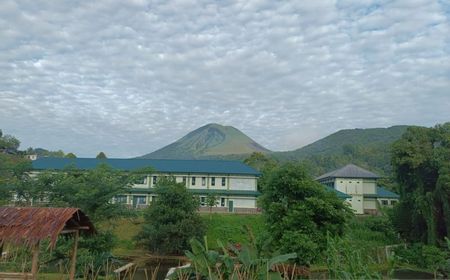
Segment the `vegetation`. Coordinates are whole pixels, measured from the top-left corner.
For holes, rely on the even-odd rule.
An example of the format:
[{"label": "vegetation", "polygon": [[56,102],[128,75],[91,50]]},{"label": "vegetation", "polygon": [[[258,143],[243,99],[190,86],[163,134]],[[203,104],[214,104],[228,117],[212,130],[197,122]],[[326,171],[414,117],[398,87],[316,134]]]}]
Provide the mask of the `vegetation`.
[{"label": "vegetation", "polygon": [[138,238],[145,247],[152,252],[160,254],[180,254],[185,250],[189,248],[189,239],[196,237],[200,237],[204,235],[204,226],[197,211],[199,206],[198,200],[193,197],[182,183],[176,183],[173,178],[159,180],[155,189],[158,198],[145,210],[144,217],[144,224]]},{"label": "vegetation", "polygon": [[261,198],[261,204],[264,210],[265,224],[270,237],[270,244],[273,250],[278,250],[282,253],[296,252],[298,257],[297,264],[310,264],[316,261],[321,252],[325,251],[327,231],[334,235],[342,235],[347,221],[351,214],[350,209],[332,192],[327,192],[324,187],[309,176],[303,166],[292,164],[284,164],[272,172],[263,186],[263,194]]},{"label": "vegetation", "polygon": [[226,248],[219,242],[221,248],[222,254],[216,251],[209,251],[206,240],[204,246],[195,238],[190,241],[192,251],[186,251],[186,255],[191,262],[191,266],[187,268],[179,269],[174,275],[173,279],[228,279],[245,280],[250,279],[259,280],[292,279],[288,273],[282,277],[282,273],[273,270],[274,266],[287,261],[296,257],[296,253],[281,255],[269,258],[262,258],[254,244],[244,245],[239,248],[232,245]]},{"label": "vegetation", "polygon": [[393,153],[392,162],[396,177],[399,184],[401,200],[395,209],[393,220],[398,230],[406,240],[417,242],[424,242],[430,245],[444,244],[444,237],[450,238],[450,122],[433,128],[411,127],[393,146]]},{"label": "vegetation", "polygon": [[16,138],[10,135],[6,134],[4,135],[1,129],[0,130],[0,151],[5,151],[12,152],[12,153],[16,152],[20,145],[20,141]]}]

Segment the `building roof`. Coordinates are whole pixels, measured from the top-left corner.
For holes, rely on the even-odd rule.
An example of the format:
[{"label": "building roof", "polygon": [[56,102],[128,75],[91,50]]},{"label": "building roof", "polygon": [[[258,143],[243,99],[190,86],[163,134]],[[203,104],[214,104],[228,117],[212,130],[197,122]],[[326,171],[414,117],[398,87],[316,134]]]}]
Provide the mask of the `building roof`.
[{"label": "building roof", "polygon": [[400,197],[399,195],[384,188],[379,186],[376,187],[377,193],[378,194],[365,194],[364,197],[381,198],[395,199],[399,199]]},{"label": "building roof", "polygon": [[107,159],[85,158],[62,158],[42,157],[32,162],[33,169],[40,170],[62,170],[67,167],[72,166],[79,169],[85,170],[92,169],[101,164],[106,164],[115,169],[126,171],[136,170],[150,167],[161,173],[195,173],[218,174],[258,175],[261,175],[258,171],[239,161],[211,160],[181,160],[159,159]]},{"label": "building roof", "polygon": [[345,193],[339,191],[331,187],[327,186],[324,185],[324,186],[327,191],[336,193],[337,197],[343,199],[351,198],[351,196]]},{"label": "building roof", "polygon": [[321,180],[331,178],[363,178],[372,179],[381,178],[378,175],[362,168],[352,164],[349,164],[341,168],[327,173],[320,176],[315,179],[317,180]]},{"label": "building roof", "polygon": [[52,208],[12,207],[0,207],[0,243],[10,243],[18,245],[25,245],[31,247],[43,240],[49,238],[51,247],[55,246],[59,234],[64,230],[77,229],[81,228],[89,233],[94,233],[95,229],[87,216],[79,208]]}]

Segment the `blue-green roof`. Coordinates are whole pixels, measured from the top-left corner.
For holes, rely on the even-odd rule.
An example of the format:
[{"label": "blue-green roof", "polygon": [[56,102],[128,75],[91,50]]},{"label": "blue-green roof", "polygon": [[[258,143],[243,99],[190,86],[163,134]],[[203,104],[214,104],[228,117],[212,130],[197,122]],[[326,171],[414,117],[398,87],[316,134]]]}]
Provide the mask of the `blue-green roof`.
[{"label": "blue-green roof", "polygon": [[378,186],[377,187],[377,194],[365,194],[364,197],[379,198],[397,199],[401,198],[400,197],[399,195],[388,190],[382,187]]},{"label": "blue-green roof", "polygon": [[100,164],[105,163],[118,170],[129,171],[150,167],[161,173],[192,173],[215,174],[226,174],[249,175],[253,175],[257,176],[261,174],[249,166],[239,161],[211,160],[180,160],[158,159],[107,159],[85,158],[60,158],[42,157],[32,162],[33,169],[38,170],[61,170],[69,166],[84,170],[92,169]]},{"label": "blue-green roof", "polygon": [[[199,195],[204,195],[211,194],[221,196],[235,196],[252,197],[256,197],[261,195],[261,193],[257,191],[243,190],[223,190],[201,189],[188,189],[188,191],[194,194]],[[150,194],[155,193],[155,189],[153,188],[133,188],[127,191],[130,193],[139,194]]]},{"label": "blue-green roof", "polygon": [[351,198],[351,196],[345,193],[339,191],[335,189],[328,186],[325,186],[324,184],[325,189],[328,191],[336,193],[337,197],[343,199]]}]

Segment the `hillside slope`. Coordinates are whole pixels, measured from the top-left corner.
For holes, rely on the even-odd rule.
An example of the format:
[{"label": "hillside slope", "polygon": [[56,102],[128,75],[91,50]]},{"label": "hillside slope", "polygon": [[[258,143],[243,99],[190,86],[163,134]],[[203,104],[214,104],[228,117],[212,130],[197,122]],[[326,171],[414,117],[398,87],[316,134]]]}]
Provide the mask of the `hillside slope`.
[{"label": "hillside slope", "polygon": [[250,154],[254,152],[262,152],[264,153],[271,152],[237,129],[231,126],[224,126],[217,124],[208,124],[189,133],[177,141],[158,150],[140,157],[140,158],[167,159],[185,159],[208,158],[220,157],[234,155],[241,155]]},{"label": "hillside slope", "polygon": [[390,173],[390,147],[392,143],[400,138],[403,133],[407,130],[408,126],[393,126],[388,128],[349,129],[341,130],[317,141],[294,151],[282,152],[275,152],[271,155],[281,161],[292,160],[307,161],[320,173],[337,168],[349,163],[354,163],[363,167],[371,169],[380,173],[380,175],[386,175]]}]

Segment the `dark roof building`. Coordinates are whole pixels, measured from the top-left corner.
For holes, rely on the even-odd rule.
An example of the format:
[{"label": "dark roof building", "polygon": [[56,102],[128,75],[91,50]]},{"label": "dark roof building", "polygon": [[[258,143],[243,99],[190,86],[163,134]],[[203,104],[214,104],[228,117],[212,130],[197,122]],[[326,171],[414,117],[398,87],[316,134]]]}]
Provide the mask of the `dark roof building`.
[{"label": "dark roof building", "polygon": [[362,168],[352,164],[349,164],[341,168],[327,173],[320,176],[315,179],[319,181],[326,179],[337,178],[355,178],[376,179],[381,177],[378,175]]}]

